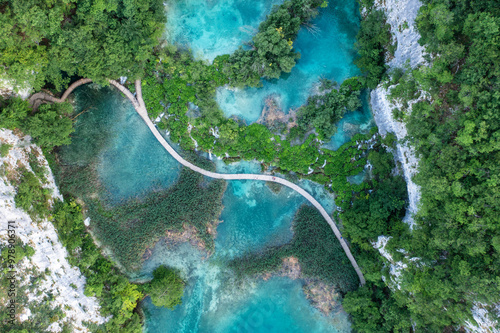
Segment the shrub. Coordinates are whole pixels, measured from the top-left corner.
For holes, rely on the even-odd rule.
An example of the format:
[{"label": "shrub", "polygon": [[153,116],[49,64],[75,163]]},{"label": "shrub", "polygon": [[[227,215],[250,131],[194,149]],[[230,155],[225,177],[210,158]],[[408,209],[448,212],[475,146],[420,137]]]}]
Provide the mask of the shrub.
[{"label": "shrub", "polygon": [[142,291],[148,296],[150,296],[153,304],[158,307],[165,307],[171,310],[182,303],[182,299],[185,283],[177,270],[167,267],[162,265],[154,270],[153,275],[153,279],[149,282],[141,286]]}]

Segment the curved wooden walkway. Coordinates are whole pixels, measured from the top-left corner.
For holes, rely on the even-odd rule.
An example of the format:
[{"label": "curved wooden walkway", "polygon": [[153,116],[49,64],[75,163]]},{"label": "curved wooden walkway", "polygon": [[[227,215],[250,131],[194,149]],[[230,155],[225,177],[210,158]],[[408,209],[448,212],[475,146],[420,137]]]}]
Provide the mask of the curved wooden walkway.
[{"label": "curved wooden walkway", "polygon": [[[308,200],[312,205],[318,209],[321,214],[328,223],[335,234],[358,276],[362,286],[366,283],[363,275],[347,244],[343,238],[334,221],[318,201],[302,188],[295,184],[282,178],[268,175],[250,174],[221,174],[205,170],[187,161],[172,148],[160,133],[149,117],[147,111],[145,104],[142,97],[142,88],[140,79],[135,81],[136,97],[126,88],[115,80],[109,80],[109,82],[123,93],[132,103],[135,109],[149,128],[152,133],[159,142],[169,153],[173,157],[182,165],[194,171],[211,178],[229,180],[255,180],[273,182],[289,187],[300,194]],[[82,79],[72,84],[63,95],[61,99],[57,99],[51,96],[54,102],[59,102],[64,101],[67,97],[76,87],[85,83],[92,82],[88,79]],[[73,87],[77,82],[84,82],[77,85]],[[30,98],[30,102],[35,95]],[[46,93],[37,93],[41,95]]]}]

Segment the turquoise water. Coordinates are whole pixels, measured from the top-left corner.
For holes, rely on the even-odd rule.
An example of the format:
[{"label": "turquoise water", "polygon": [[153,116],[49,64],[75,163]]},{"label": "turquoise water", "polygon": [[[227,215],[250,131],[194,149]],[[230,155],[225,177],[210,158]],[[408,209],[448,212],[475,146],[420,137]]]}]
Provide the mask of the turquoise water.
[{"label": "turquoise water", "polygon": [[[136,112],[128,99],[123,98],[117,90],[110,88],[98,88],[94,85],[88,85],[78,89],[75,93],[75,111],[79,112],[88,108],[91,108],[77,118],[76,129],[72,140],[76,154],[81,155],[81,150],[85,150],[90,141],[96,140],[98,136],[106,137],[102,149],[97,156],[98,161],[96,169],[100,181],[108,191],[110,201],[115,202],[139,196],[155,188],[165,188],[175,183],[178,177],[181,165],[164,150]],[[89,127],[96,128],[98,122],[99,130],[92,135],[88,135]]]},{"label": "turquoise water", "polygon": [[221,216],[222,221],[217,230],[216,253],[208,259],[203,259],[203,255],[189,244],[182,244],[174,248],[167,248],[163,241],[157,244],[150,259],[144,263],[143,273],[149,274],[161,263],[180,269],[188,282],[182,305],[172,311],[155,307],[148,299],[143,305],[146,315],[146,331],[150,333],[179,332],[221,333],[238,332],[350,332],[349,322],[345,312],[339,312],[326,317],[312,307],[302,291],[302,281],[285,278],[274,278],[268,281],[258,280],[248,280],[241,284],[236,284],[224,264],[227,259],[264,246],[281,244],[292,238],[290,229],[293,216],[298,208],[305,200],[297,194],[284,187],[278,194],[273,194],[264,183],[248,181],[231,181],[223,198],[224,210]]},{"label": "turquoise water", "polygon": [[291,222],[297,209],[305,200],[302,196],[287,188],[283,188],[278,194],[274,194],[263,182],[247,181],[230,181],[223,200],[224,210],[220,218],[223,222],[217,229],[216,253],[220,256],[231,257],[239,256],[248,251],[255,251],[267,244],[277,245],[285,243],[292,238]]},{"label": "turquoise water", "polygon": [[[188,333],[201,332],[220,333],[253,332],[271,333],[282,332],[312,332],[316,333],[325,332],[333,333],[350,331],[345,313],[340,313],[335,317],[326,318],[310,306],[302,291],[302,286],[300,282],[284,278],[274,278],[268,281],[259,281],[252,285],[234,286],[224,290],[218,289],[216,293],[212,294],[212,289],[207,290],[202,287],[207,284],[201,282],[188,290],[185,298],[200,300],[181,307],[169,312],[156,308],[147,300],[144,307],[147,314],[157,320],[146,322],[146,332],[165,332]],[[202,306],[207,308],[202,317],[197,317],[193,309]],[[224,298],[224,293],[231,293],[231,302]],[[178,317],[191,318],[180,323]],[[208,292],[204,297],[198,298],[202,292]]]},{"label": "turquoise water", "polygon": [[361,94],[362,106],[358,111],[347,113],[337,125],[337,131],[330,141],[325,143],[322,147],[330,149],[336,150],[351,139],[355,134],[360,133],[366,134],[375,125],[369,104],[369,93],[365,91]]},{"label": "turquoise water", "polygon": [[195,58],[212,61],[217,56],[234,52],[242,43],[250,41],[257,30],[259,24],[271,10],[273,4],[280,4],[283,0],[212,0],[208,1],[194,0],[179,0],[166,2],[167,14],[166,37],[168,42],[176,44],[186,48],[190,48]]},{"label": "turquoise water", "polygon": [[[143,305],[146,315],[146,331],[150,333],[178,332],[183,333],[275,332],[350,332],[348,317],[343,311],[325,316],[312,307],[302,291],[302,281],[285,278],[274,278],[268,281],[256,280],[246,281],[242,284],[235,284],[233,277],[224,265],[225,260],[268,245],[276,245],[284,243],[291,239],[291,222],[296,211],[305,200],[295,192],[285,187],[276,195],[263,182],[247,181],[230,181],[223,198],[224,209],[220,218],[223,222],[218,227],[214,255],[207,260],[197,249],[185,243],[173,248],[167,248],[163,241],[157,244],[150,259],[145,262],[142,273],[149,275],[158,265],[165,264],[180,269],[188,283],[183,300],[183,304],[172,311],[155,307],[148,298]],[[229,165],[218,165],[228,172],[239,171],[243,172],[256,171],[255,165],[250,162],[241,162]],[[311,182],[303,182],[307,190],[325,201],[333,202],[333,198]]]},{"label": "turquoise water", "polygon": [[248,123],[255,122],[260,116],[265,100],[268,96],[273,95],[284,112],[297,108],[305,103],[308,96],[312,94],[317,86],[320,78],[326,78],[340,83],[345,79],[359,74],[358,68],[352,63],[356,53],[354,47],[355,37],[359,28],[359,11],[356,1],[331,1],[327,9],[321,9],[319,15],[311,22],[315,28],[311,30],[301,28],[293,47],[302,55],[290,74],[284,74],[279,80],[263,81],[263,88],[239,89],[228,89],[221,86],[217,91],[217,102],[227,116],[236,115],[242,118]]},{"label": "turquoise water", "polygon": [[[274,278],[268,281],[250,280],[237,286],[224,264],[227,259],[267,245],[281,244],[291,239],[291,222],[296,211],[306,200],[285,186],[278,194],[274,194],[263,182],[249,181],[230,181],[223,198],[224,209],[221,215],[222,222],[218,228],[214,255],[208,259],[196,249],[186,243],[170,249],[161,241],[154,247],[152,257],[144,263],[143,272],[147,276],[161,263],[180,269],[188,282],[182,306],[173,311],[154,307],[148,299],[143,304],[146,314],[147,332],[342,332],[349,331],[349,321],[343,311],[326,317],[312,307],[302,291],[302,280],[293,281],[287,278]],[[117,201],[133,196],[140,196],[159,187],[167,187],[174,183],[178,176],[180,167],[157,142],[126,99],[112,89],[89,85],[81,88],[75,94],[74,104],[77,112],[89,109],[79,116],[72,145],[67,147],[64,155],[68,161],[72,157],[75,163],[82,165],[97,157],[97,175],[110,194],[110,200]],[[255,162],[240,162],[227,165],[216,159],[216,169],[221,172],[260,172],[260,166]],[[333,202],[332,197],[323,191],[322,187],[310,182],[301,182],[309,192],[324,202]],[[88,150],[100,142],[101,152],[95,158]]]},{"label": "turquoise water", "polygon": [[[234,332],[350,332],[347,314],[339,312],[324,316],[312,307],[302,291],[302,281],[285,278],[274,278],[268,281],[249,280],[237,285],[224,263],[227,259],[264,246],[285,243],[292,237],[291,224],[294,215],[305,199],[285,187],[276,195],[263,182],[247,181],[230,181],[223,198],[224,209],[220,218],[223,222],[218,227],[214,254],[209,258],[187,243],[169,249],[162,240],[154,247],[152,256],[144,263],[143,274],[147,276],[160,264],[165,264],[179,269],[188,282],[182,305],[173,311],[154,307],[148,298],[143,305],[146,315],[146,331],[152,333],[175,332],[225,333]],[[76,110],[83,110],[90,106],[96,108],[79,116],[77,126],[87,131],[75,132],[75,147],[87,147],[93,139],[84,133],[98,136],[105,130],[108,136],[98,157],[97,172],[99,179],[109,192],[109,198],[114,202],[141,195],[156,189],[171,186],[178,178],[180,166],[157,142],[127,100],[113,89],[97,89],[87,86],[76,91]],[[297,107],[304,103],[320,77],[341,81],[359,73],[352,63],[354,39],[359,23],[356,1],[334,3],[330,0],[330,6],[313,21],[319,29],[317,34],[302,29],[294,46],[303,55],[292,73],[272,82],[264,82],[264,88],[235,91],[219,89],[217,99],[226,114],[237,114],[249,122],[255,121],[261,113],[263,100],[270,94],[275,94],[284,110]],[[168,40],[190,48],[195,56],[209,61],[219,54],[229,53],[248,40],[273,4],[282,1],[260,0],[186,0],[168,2]],[[348,114],[337,135],[326,146],[336,149],[351,133],[351,127],[343,125],[353,123],[359,131],[372,120],[368,108],[363,108],[360,112]],[[308,181],[298,182],[331,212],[335,209],[332,196],[321,186]],[[217,171],[229,173],[239,172],[260,173],[260,165],[255,162],[240,162],[227,165],[214,158]],[[73,158],[83,164],[89,158],[83,149],[73,151]]]}]

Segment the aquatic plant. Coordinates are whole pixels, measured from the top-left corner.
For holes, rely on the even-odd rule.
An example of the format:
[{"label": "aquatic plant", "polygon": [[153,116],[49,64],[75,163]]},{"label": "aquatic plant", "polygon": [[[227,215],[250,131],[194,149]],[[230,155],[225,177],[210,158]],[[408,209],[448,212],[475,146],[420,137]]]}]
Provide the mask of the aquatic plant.
[{"label": "aquatic plant", "polygon": [[103,244],[111,249],[116,260],[125,267],[132,270],[137,268],[147,247],[151,247],[169,230],[181,231],[184,224],[196,228],[200,240],[204,242],[207,251],[213,250],[213,237],[210,233],[208,227],[216,222],[222,208],[221,198],[226,186],[224,180],[205,181],[202,175],[186,169],[182,170],[178,182],[170,188],[153,191],[147,194],[141,199],[133,198],[121,203],[110,205],[106,199],[106,189],[98,182],[93,165],[81,166],[63,166],[57,176],[62,193],[82,198],[86,202],[87,214],[92,218],[95,235]]},{"label": "aquatic plant", "polygon": [[205,182],[202,175],[189,170],[182,170],[179,180],[175,185],[168,189],[157,192],[152,192],[142,199],[131,199],[110,209],[106,208],[97,200],[87,202],[89,214],[92,218],[96,235],[101,242],[112,250],[114,256],[120,264],[129,269],[137,269],[139,265],[143,254],[147,247],[152,247],[169,230],[181,231],[185,223],[196,228],[199,237],[205,245],[208,252],[214,249],[213,237],[209,231],[209,226],[215,223],[222,209],[221,198],[226,186],[225,180],[218,180]]},{"label": "aquatic plant", "polygon": [[333,285],[343,293],[356,289],[358,282],[357,276],[329,225],[325,223],[324,219],[316,209],[308,205],[303,205],[296,214],[292,226],[294,233],[292,240],[284,245],[267,248],[257,253],[250,253],[230,261],[229,266],[241,277],[272,271],[280,267],[284,258],[292,256],[298,258],[304,277],[318,278]]}]

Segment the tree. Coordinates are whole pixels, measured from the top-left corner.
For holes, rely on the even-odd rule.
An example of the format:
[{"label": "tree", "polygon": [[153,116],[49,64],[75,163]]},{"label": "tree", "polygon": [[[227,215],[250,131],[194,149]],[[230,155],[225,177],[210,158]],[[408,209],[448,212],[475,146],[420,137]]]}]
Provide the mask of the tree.
[{"label": "tree", "polygon": [[0,104],[0,128],[14,129],[22,127],[23,123],[29,112],[31,112],[31,108],[29,105],[28,101],[25,101],[18,97],[14,97],[4,101]]},{"label": "tree", "polygon": [[70,135],[74,130],[72,121],[68,116],[72,111],[72,105],[66,102],[65,103],[45,104],[41,105],[36,113],[27,119],[25,127],[27,132],[34,138],[37,144],[48,149],[55,146],[65,145],[71,143]]},{"label": "tree", "polygon": [[324,80],[319,90],[327,93],[309,97],[306,105],[301,108],[298,113],[298,125],[304,132],[314,128],[318,133],[321,139],[326,139],[334,135],[337,129],[336,125],[343,117],[346,112],[353,111],[361,107],[360,92],[364,85],[362,78],[351,78],[342,84],[338,89],[332,88],[333,84],[330,80]]},{"label": "tree", "polygon": [[390,25],[386,23],[386,18],[384,12],[381,10],[372,10],[369,11],[367,16],[362,20],[359,32],[358,31],[356,46],[361,57],[354,63],[362,70],[367,73],[367,86],[372,89],[377,86],[385,72],[385,56],[386,50],[390,44],[391,40]]},{"label": "tree", "polygon": [[178,271],[162,265],[154,270],[153,275],[153,279],[148,283],[142,286],[142,289],[144,293],[151,297],[153,304],[158,307],[165,307],[171,310],[182,303],[182,299],[185,283],[183,279],[180,276]]},{"label": "tree", "polygon": [[58,91],[69,82],[69,78],[74,75],[91,78],[96,82],[105,84],[107,78],[115,78],[126,75],[130,78],[142,77],[144,64],[149,60],[163,32],[165,19],[163,2],[159,0],[125,1],[59,0],[49,1],[37,0],[15,1],[2,1],[0,9],[0,31],[2,38],[0,45],[0,64],[2,68],[1,74],[14,81],[14,85],[29,86],[38,90],[48,83],[53,84]]}]

